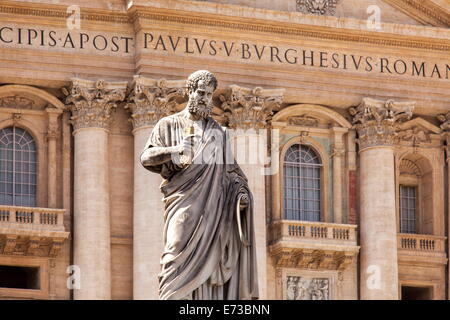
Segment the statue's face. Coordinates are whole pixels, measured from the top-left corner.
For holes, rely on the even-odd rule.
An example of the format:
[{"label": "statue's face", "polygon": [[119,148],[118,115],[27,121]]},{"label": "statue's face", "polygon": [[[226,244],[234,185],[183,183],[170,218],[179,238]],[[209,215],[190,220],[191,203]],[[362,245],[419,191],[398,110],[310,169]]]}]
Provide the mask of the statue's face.
[{"label": "statue's face", "polygon": [[212,107],[212,98],[214,90],[213,86],[209,84],[206,84],[203,80],[199,80],[198,85],[196,90],[192,90],[189,94],[189,111],[194,114],[198,115],[205,118],[210,114]]}]

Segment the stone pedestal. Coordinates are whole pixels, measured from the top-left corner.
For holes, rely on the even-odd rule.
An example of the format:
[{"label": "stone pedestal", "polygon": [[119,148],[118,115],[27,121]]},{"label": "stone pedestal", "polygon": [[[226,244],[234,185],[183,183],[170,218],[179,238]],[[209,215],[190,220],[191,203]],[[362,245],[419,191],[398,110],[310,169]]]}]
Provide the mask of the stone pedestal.
[{"label": "stone pedestal", "polygon": [[78,79],[73,79],[70,91],[65,88],[64,93],[68,96],[66,101],[72,113],[71,121],[74,129],[74,264],[78,267],[80,279],[79,288],[74,290],[74,298],[78,300],[93,299],[111,299],[111,261],[110,238],[110,209],[108,172],[110,158],[108,152],[108,127],[112,114],[117,102],[124,100],[126,83],[106,83],[102,81],[96,82]]},{"label": "stone pedestal", "polygon": [[395,141],[395,133],[397,125],[401,121],[409,119],[412,115],[413,103],[396,103],[392,101],[384,102],[366,98],[357,108],[351,108],[350,112],[354,117],[353,121],[358,132],[358,140],[360,152],[360,240],[361,248],[360,252],[361,266],[361,299],[366,300],[378,299],[387,300],[394,300],[399,299],[397,249],[397,221],[395,201],[395,171],[393,145]]}]

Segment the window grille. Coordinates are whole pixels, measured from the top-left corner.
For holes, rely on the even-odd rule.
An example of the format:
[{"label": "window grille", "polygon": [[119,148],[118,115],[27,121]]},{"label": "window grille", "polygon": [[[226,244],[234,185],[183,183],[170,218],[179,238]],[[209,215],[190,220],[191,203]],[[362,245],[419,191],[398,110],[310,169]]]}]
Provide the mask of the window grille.
[{"label": "window grille", "polygon": [[417,187],[400,185],[400,214],[401,218],[400,231],[402,233],[417,233],[416,226],[417,199]]},{"label": "window grille", "polygon": [[36,206],[36,196],[37,164],[36,145],[34,140],[28,132],[18,127],[12,126],[0,130],[0,204],[4,205],[25,206]]},{"label": "window grille", "polygon": [[321,173],[322,163],[316,152],[310,147],[305,145],[295,144],[287,150],[284,160],[284,213],[285,219],[293,220],[312,221],[320,221],[321,203]]}]

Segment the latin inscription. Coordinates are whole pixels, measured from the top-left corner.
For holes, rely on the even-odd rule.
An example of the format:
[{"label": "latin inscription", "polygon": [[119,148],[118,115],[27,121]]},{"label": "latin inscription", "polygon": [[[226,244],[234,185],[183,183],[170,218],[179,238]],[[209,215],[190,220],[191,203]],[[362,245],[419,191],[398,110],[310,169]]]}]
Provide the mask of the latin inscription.
[{"label": "latin inscription", "polygon": [[27,48],[53,50],[82,53],[100,53],[119,56],[132,56],[137,50],[146,53],[170,54],[200,57],[256,64],[268,64],[307,69],[313,68],[317,69],[340,70],[351,72],[423,78],[428,78],[446,80],[450,79],[450,61],[438,61],[414,60],[401,57],[367,55],[330,49],[329,50],[269,44],[246,41],[235,41],[198,37],[191,35],[178,35],[153,32],[141,32],[137,36],[114,34],[101,34],[88,31],[70,30],[65,29],[53,30],[11,25],[2,25],[0,29],[0,47]]}]

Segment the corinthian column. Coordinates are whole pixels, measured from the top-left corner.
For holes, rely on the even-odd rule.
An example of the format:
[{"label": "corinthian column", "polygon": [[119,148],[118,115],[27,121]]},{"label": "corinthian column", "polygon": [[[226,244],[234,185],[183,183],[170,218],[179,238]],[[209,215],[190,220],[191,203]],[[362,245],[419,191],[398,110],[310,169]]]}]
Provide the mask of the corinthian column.
[{"label": "corinthian column", "polygon": [[[447,185],[447,192],[450,193],[448,188],[450,188],[450,134],[450,112],[446,113],[448,114],[438,116],[437,119],[442,122],[441,126],[440,126],[443,131],[442,137],[446,143],[445,147],[446,155],[448,182]],[[450,300],[450,286],[448,289],[448,296]],[[448,203],[450,209],[450,197],[446,197],[448,198]],[[449,236],[448,240],[449,246],[450,244],[450,238]],[[449,277],[450,275],[450,268],[448,271]],[[449,227],[450,225],[450,219],[449,221]]]},{"label": "corinthian column", "polygon": [[127,101],[126,108],[130,111],[134,137],[134,155],[133,234],[133,299],[158,299],[158,275],[160,271],[160,258],[163,251],[164,206],[160,189],[161,179],[160,174],[151,174],[143,167],[140,161],[140,156],[154,126],[159,119],[175,112],[176,99],[184,96],[186,81],[176,81],[156,80],[135,76]]},{"label": "corinthian column", "polygon": [[395,173],[393,144],[396,138],[396,128],[400,121],[411,119],[414,103],[399,103],[391,101],[384,102],[368,98],[364,98],[361,104],[357,107],[349,110],[359,136],[358,140],[360,159],[360,204],[361,216],[360,220],[361,262],[361,299],[365,300],[374,299],[398,299],[398,277],[396,211],[395,200]]},{"label": "corinthian column", "polygon": [[265,200],[266,200],[265,175],[264,166],[268,149],[267,142],[267,132],[268,124],[274,111],[280,108],[282,101],[284,89],[265,89],[259,88],[249,89],[233,85],[229,88],[228,92],[220,97],[222,104],[219,110],[220,116],[226,120],[231,129],[231,136],[235,138],[234,151],[236,160],[247,177],[250,189],[253,195],[254,202],[256,249],[258,271],[258,279],[260,299],[267,299],[267,264],[266,249],[267,245],[266,228],[266,211]]},{"label": "corinthian column", "polygon": [[108,83],[101,81],[96,82],[87,80],[73,79],[71,88],[63,90],[67,96],[66,102],[72,113],[71,122],[73,126],[74,144],[74,264],[79,267],[81,283],[80,288],[74,291],[74,298],[78,300],[85,299],[111,299],[111,293],[110,223],[108,165],[109,158],[108,151],[108,127],[113,111],[116,107],[118,102],[124,100],[126,88],[126,83]]}]

